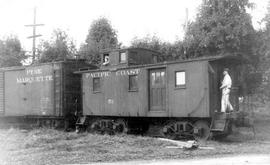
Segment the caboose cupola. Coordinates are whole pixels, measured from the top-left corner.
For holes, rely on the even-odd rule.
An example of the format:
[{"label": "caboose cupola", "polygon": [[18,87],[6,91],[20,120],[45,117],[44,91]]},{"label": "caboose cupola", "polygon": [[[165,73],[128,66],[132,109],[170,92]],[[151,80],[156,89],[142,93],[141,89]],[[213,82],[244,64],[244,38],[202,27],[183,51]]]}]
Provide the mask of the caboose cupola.
[{"label": "caboose cupola", "polygon": [[125,67],[135,65],[150,64],[157,63],[160,55],[158,52],[152,50],[140,48],[126,48],[128,49],[123,49],[107,50],[102,52],[100,56],[101,56],[101,68],[106,68],[117,67],[117,66],[121,67]]}]

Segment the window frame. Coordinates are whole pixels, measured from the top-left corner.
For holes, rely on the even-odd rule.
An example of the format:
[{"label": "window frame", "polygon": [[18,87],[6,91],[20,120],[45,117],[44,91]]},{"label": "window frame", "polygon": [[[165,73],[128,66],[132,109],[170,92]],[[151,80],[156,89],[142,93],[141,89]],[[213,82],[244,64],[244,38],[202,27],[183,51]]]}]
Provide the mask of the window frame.
[{"label": "window frame", "polygon": [[[123,51],[125,52],[119,52],[119,63],[123,64],[127,63],[128,59],[127,61],[127,52]],[[125,61],[122,61],[122,57],[121,59],[122,55],[121,57],[122,53],[125,53]]]},{"label": "window frame", "polygon": [[[128,78],[128,91],[131,92],[138,92],[139,91],[138,80],[138,74],[132,74],[134,75],[129,75]],[[131,77],[137,77],[136,82],[136,88],[131,88]]]},{"label": "window frame", "polygon": [[[93,78],[92,79],[92,92],[95,93],[101,93],[101,78],[99,77],[95,77]],[[94,83],[97,78],[99,81],[99,89],[98,90],[94,88],[97,88],[95,87],[95,83]]]},{"label": "window frame", "polygon": [[[154,68],[156,69],[152,69],[149,71],[152,73],[148,75],[151,76],[151,77],[149,80],[151,84],[152,85],[156,85],[154,86],[159,85],[166,85],[167,82],[166,77],[167,72],[166,74],[166,68]],[[152,75],[154,72],[154,79],[151,79],[152,77]],[[159,81],[157,84],[156,81],[159,80]],[[160,76],[157,76],[157,72],[158,74]],[[161,73],[163,72],[164,74]]]},{"label": "window frame", "polygon": [[105,57],[108,56],[110,62],[110,54],[108,53],[103,53],[103,56],[102,59],[103,57],[102,62],[103,64],[105,61]]},{"label": "window frame", "polygon": [[[175,89],[182,89],[186,88],[187,80],[186,82],[187,78],[187,75],[185,70],[177,70],[179,71],[175,71],[174,75],[175,81]],[[184,77],[185,79],[184,84],[177,85],[177,73],[182,73],[180,72],[184,73]]]}]

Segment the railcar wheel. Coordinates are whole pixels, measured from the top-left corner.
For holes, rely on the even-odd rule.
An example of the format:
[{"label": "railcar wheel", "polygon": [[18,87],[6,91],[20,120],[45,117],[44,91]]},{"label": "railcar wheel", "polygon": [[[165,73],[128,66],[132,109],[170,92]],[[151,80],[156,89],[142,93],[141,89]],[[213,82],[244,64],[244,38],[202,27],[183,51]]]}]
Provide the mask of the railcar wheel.
[{"label": "railcar wheel", "polygon": [[206,141],[210,136],[210,130],[209,123],[205,121],[201,120],[197,121],[194,124],[194,129],[198,131],[194,132],[194,138],[199,141]]},{"label": "railcar wheel", "polygon": [[185,139],[189,138],[193,136],[193,126],[190,122],[186,121],[174,121],[167,124],[163,127],[162,132],[163,137],[170,139]]},{"label": "railcar wheel", "polygon": [[113,128],[114,134],[126,134],[128,131],[127,122],[126,124],[125,120],[121,119],[119,119],[115,121],[113,125]]},{"label": "railcar wheel", "polygon": [[94,121],[87,127],[87,131],[91,133],[102,134],[107,134],[111,135],[114,134],[113,127],[113,121],[108,119],[98,119]]},{"label": "railcar wheel", "polygon": [[103,128],[102,130],[101,120],[95,120],[88,125],[86,131],[87,129],[87,132],[96,134],[100,134],[104,133]]}]

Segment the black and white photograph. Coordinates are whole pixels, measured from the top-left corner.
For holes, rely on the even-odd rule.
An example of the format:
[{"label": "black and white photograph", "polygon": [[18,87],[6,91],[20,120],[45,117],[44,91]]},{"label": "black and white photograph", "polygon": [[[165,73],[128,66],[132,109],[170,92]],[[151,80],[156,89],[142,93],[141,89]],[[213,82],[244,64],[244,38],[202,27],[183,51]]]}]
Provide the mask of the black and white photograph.
[{"label": "black and white photograph", "polygon": [[0,165],[164,165],[270,165],[270,0],[0,0]]}]

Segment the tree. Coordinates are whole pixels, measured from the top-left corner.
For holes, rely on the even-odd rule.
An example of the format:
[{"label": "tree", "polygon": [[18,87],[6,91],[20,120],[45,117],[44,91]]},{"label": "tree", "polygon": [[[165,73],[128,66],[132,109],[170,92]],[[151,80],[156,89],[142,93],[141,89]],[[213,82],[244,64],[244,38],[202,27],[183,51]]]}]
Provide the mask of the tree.
[{"label": "tree", "polygon": [[253,54],[253,42],[255,35],[255,31],[252,26],[251,17],[245,10],[253,8],[253,4],[249,3],[249,0],[204,0],[200,7],[199,12],[194,22],[189,23],[186,34],[184,43],[187,57],[195,57],[209,55],[214,55],[224,53],[233,53],[242,54],[250,56],[254,55]]},{"label": "tree", "polygon": [[0,67],[17,66],[21,66],[24,59],[26,59],[25,51],[22,49],[21,44],[17,36],[11,35],[6,38],[7,39],[1,40],[0,41]]},{"label": "tree", "polygon": [[267,7],[267,13],[263,19],[264,20],[262,20],[265,25],[265,28],[257,32],[258,39],[259,39],[257,43],[258,43],[257,47],[258,45],[257,53],[260,54],[260,58],[261,66],[260,64],[261,70],[267,71],[266,70],[270,69],[270,63],[269,65],[270,59],[270,24],[270,0]]},{"label": "tree", "polygon": [[265,26],[265,28],[259,30],[256,34],[256,54],[258,54],[260,58],[260,62],[257,68],[258,72],[262,74],[263,79],[262,83],[257,90],[259,90],[256,92],[260,93],[264,100],[270,100],[270,93],[266,90],[264,89],[269,89],[270,87],[270,43],[270,0],[268,3],[267,9],[267,13],[263,19],[262,22]]},{"label": "tree", "polygon": [[160,52],[162,60],[167,60],[167,61],[179,59],[183,59],[183,50],[184,52],[183,46],[181,41],[176,41],[178,42],[172,43],[164,42],[156,36],[152,36],[148,35],[145,37],[140,39],[135,37],[132,41],[131,43],[131,47],[140,48],[144,48],[154,50]]},{"label": "tree", "polygon": [[102,17],[94,21],[91,25],[86,38],[85,43],[81,45],[80,51],[79,53],[82,57],[87,59],[91,62],[96,64],[100,62],[100,58],[99,55],[102,50],[107,49],[112,49],[117,48],[119,47],[118,42],[116,30],[112,28],[110,21],[106,18]]},{"label": "tree", "polygon": [[71,59],[75,58],[74,56],[76,53],[76,48],[74,43],[68,36],[66,32],[59,29],[57,29],[53,31],[53,33],[51,41],[47,41],[43,42],[39,45],[39,49],[38,52],[40,55],[40,57],[38,61],[42,63],[46,62],[59,61],[64,61],[67,59]]},{"label": "tree", "polygon": [[251,64],[244,66],[241,70],[242,87],[241,94],[245,96],[248,94],[253,94],[260,83],[261,79],[260,74],[257,74],[257,70],[259,62],[259,56],[256,49],[256,46],[260,39],[258,37],[252,25],[251,16],[247,13],[247,9],[252,9],[254,5],[247,0],[204,0],[201,6],[194,22],[189,23],[184,41],[184,45],[187,58],[225,54],[239,55],[251,60]]}]

